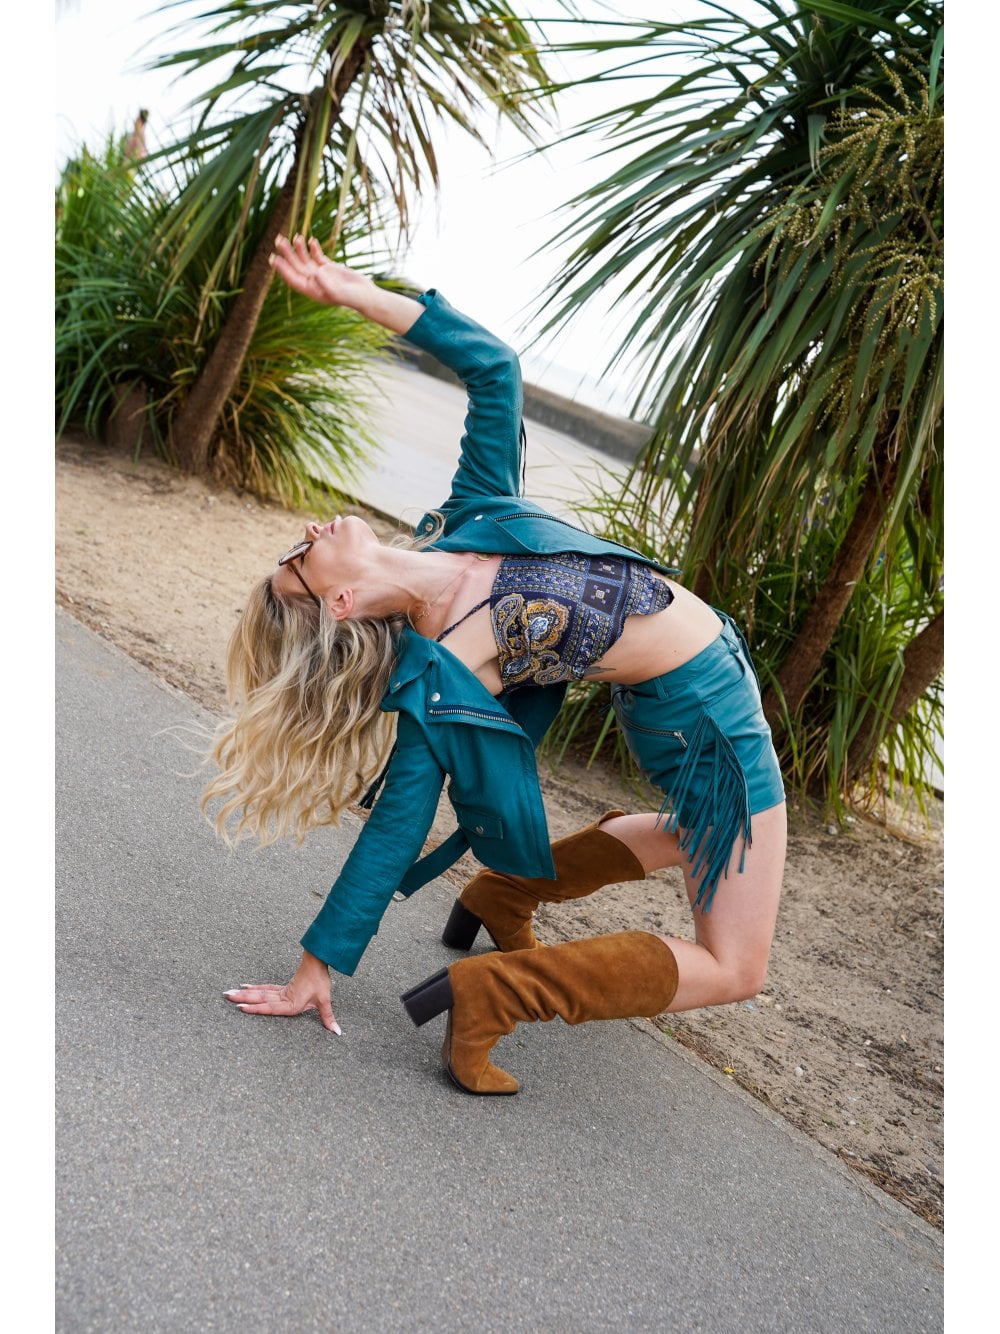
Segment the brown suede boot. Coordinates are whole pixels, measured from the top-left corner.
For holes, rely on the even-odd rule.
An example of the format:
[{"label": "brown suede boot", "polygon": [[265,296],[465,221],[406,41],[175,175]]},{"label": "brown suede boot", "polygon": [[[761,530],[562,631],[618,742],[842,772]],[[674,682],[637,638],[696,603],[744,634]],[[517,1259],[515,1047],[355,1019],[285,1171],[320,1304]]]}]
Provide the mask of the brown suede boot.
[{"label": "brown suede boot", "polygon": [[402,997],[411,1017],[418,1024],[451,1007],[441,1058],[451,1079],[462,1091],[483,1095],[509,1095],[518,1091],[518,1081],[491,1063],[490,1052],[500,1037],[513,1031],[518,1022],[548,1021],[558,1016],[572,1026],[590,1020],[656,1015],[668,1006],[676,993],[678,976],[675,954],[659,937],[643,931],[631,931],[608,936],[568,942],[544,949],[484,954],[458,962]]},{"label": "brown suede boot", "polygon": [[540,902],[561,902],[584,897],[606,885],[646,878],[641,864],[624,842],[599,828],[606,820],[626,813],[616,809],[604,813],[599,820],[551,844],[557,879],[516,877],[485,868],[468,883],[453,908],[441,940],[449,947],[470,950],[480,926],[484,926],[499,950],[505,952],[539,948],[530,921]]}]

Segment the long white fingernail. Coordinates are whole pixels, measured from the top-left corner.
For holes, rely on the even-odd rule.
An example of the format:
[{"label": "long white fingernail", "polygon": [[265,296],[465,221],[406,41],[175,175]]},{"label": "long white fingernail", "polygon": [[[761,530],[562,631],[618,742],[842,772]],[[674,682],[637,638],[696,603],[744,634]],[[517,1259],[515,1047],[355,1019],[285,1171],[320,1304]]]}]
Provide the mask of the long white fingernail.
[{"label": "long white fingernail", "polygon": [[334,1020],[332,1027],[332,1030],[338,1035],[342,1035],[342,1031],[338,1023]]},{"label": "long white fingernail", "polygon": [[240,988],[236,988],[225,991],[223,994],[226,996],[232,996],[238,994]]}]

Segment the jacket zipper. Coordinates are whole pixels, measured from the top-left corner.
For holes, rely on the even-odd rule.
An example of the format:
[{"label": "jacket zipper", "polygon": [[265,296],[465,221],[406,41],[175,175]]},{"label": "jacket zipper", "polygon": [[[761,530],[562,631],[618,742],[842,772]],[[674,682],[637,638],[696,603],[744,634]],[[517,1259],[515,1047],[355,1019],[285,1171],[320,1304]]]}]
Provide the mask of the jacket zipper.
[{"label": "jacket zipper", "polygon": [[578,526],[569,522],[543,512],[521,512],[498,516],[495,521],[502,522],[520,518],[543,519],[560,524],[571,528],[575,531],[581,531]]},{"label": "jacket zipper", "polygon": [[428,713],[435,716],[449,714],[461,714],[475,717],[495,722],[506,723],[514,722],[509,718],[505,718],[498,715],[461,707],[451,707],[442,709],[429,708]]}]

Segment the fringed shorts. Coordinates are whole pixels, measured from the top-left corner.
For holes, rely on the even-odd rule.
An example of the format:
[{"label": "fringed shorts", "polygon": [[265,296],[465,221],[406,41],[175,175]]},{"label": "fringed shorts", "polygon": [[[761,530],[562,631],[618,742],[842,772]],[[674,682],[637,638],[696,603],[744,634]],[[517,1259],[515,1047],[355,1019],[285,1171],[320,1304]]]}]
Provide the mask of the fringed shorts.
[{"label": "fringed shorts", "polygon": [[721,876],[728,876],[734,847],[742,839],[738,870],[743,870],[746,849],[751,843],[751,816],[781,803],[785,796],[778,762],[762,707],[758,680],[744,638],[732,619],[719,611],[724,627],[719,637],[687,663],[663,675],[633,686],[611,685],[612,706],[630,750],[641,770],[665,795],[660,812],[665,830],[679,832],[681,850],[687,853],[693,877],[701,876],[695,907],[709,910]]}]

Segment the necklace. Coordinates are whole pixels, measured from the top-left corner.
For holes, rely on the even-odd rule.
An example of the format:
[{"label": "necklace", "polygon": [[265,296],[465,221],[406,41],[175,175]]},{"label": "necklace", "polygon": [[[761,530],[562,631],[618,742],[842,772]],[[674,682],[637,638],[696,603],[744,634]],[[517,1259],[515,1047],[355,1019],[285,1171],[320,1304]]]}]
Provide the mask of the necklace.
[{"label": "necklace", "polygon": [[[448,591],[465,575],[471,566],[471,562],[460,570],[458,574],[444,586],[432,601],[428,602],[420,612],[410,616],[411,623],[424,619],[431,609],[437,605]],[[485,561],[492,559],[493,553],[474,553],[476,560]]]}]

